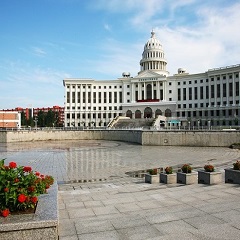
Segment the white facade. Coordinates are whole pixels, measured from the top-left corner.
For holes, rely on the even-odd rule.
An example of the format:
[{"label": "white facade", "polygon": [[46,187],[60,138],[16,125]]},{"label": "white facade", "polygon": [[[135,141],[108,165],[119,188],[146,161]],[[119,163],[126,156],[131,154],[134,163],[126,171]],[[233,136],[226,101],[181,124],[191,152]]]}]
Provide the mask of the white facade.
[{"label": "white facade", "polygon": [[233,126],[239,124],[240,88],[239,80],[240,70],[240,65],[228,66],[223,68],[211,69],[203,73],[197,74],[188,74],[185,69],[179,68],[177,74],[170,76],[166,69],[167,61],[161,44],[153,31],[151,37],[144,46],[144,49],[140,63],[140,71],[136,77],[130,77],[130,73],[124,72],[123,77],[116,80],[106,80],[96,81],[92,79],[64,79],[63,82],[65,89],[65,127],[80,126],[106,126],[114,117],[121,116],[127,116],[133,118],[154,118],[160,115],[166,116],[170,124],[189,124],[193,126]]}]

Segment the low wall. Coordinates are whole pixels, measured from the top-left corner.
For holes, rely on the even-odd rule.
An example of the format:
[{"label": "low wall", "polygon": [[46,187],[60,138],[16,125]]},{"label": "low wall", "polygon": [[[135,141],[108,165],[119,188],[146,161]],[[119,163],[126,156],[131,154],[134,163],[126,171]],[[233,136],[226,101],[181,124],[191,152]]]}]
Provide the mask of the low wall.
[{"label": "low wall", "polygon": [[120,130],[85,130],[79,131],[47,130],[39,130],[35,131],[16,131],[0,132],[0,142],[15,142],[36,141],[59,140],[100,140],[119,141],[130,142],[145,145],[172,146],[188,146],[209,147],[213,146],[222,147],[230,146],[231,144],[240,142],[240,131],[171,131],[162,131]]},{"label": "low wall", "polygon": [[208,147],[229,147],[231,144],[240,142],[240,131],[205,131],[207,132],[201,131],[164,131],[158,132],[154,131],[148,132],[143,132],[142,141],[142,145],[148,145],[171,146],[185,146]]}]

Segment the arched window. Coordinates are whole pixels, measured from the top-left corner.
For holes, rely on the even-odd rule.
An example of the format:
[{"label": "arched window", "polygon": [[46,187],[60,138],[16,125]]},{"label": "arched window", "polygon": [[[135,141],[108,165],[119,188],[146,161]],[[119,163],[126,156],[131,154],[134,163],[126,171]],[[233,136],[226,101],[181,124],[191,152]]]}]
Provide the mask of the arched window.
[{"label": "arched window", "polygon": [[158,115],[162,115],[162,111],[159,109],[158,108],[155,112],[155,117],[160,116]]},{"label": "arched window", "polygon": [[141,111],[140,110],[136,110],[135,112],[135,116],[136,120],[137,118],[141,118]]},{"label": "arched window", "polygon": [[148,108],[145,108],[144,113],[144,118],[152,118],[152,109],[150,107],[146,107]]},{"label": "arched window", "polygon": [[129,109],[126,113],[126,117],[128,117],[132,118],[132,111],[130,110]]},{"label": "arched window", "polygon": [[170,109],[166,109],[165,112],[165,117],[171,117],[172,115],[172,113]]},{"label": "arched window", "polygon": [[147,86],[147,99],[152,99],[152,86],[153,85],[149,84]]}]

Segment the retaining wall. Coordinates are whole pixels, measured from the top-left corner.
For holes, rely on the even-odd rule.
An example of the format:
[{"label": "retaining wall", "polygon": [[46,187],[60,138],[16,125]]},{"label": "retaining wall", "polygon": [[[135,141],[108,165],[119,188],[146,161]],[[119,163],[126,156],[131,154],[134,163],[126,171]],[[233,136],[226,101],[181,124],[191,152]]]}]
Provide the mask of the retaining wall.
[{"label": "retaining wall", "polygon": [[99,140],[120,141],[137,143],[143,145],[173,146],[203,146],[207,147],[214,146],[222,147],[229,146],[234,143],[240,143],[240,131],[170,131],[162,131],[120,130],[85,130],[80,131],[40,130],[36,131],[16,131],[0,132],[0,142],[15,142],[36,141],[59,140]]}]

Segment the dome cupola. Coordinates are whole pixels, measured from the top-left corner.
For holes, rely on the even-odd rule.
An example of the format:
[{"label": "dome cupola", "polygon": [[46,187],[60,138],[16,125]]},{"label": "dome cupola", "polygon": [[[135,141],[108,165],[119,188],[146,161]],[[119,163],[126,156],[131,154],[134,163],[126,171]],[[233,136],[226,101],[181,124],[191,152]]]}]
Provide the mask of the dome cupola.
[{"label": "dome cupola", "polygon": [[166,69],[167,61],[166,61],[164,52],[162,46],[160,42],[156,37],[156,35],[154,31],[151,32],[151,37],[146,43],[144,46],[144,50],[142,54],[142,58],[140,62],[141,70],[139,73],[144,72],[142,71],[150,70],[159,74],[166,76],[168,76],[168,71],[166,71]]}]

